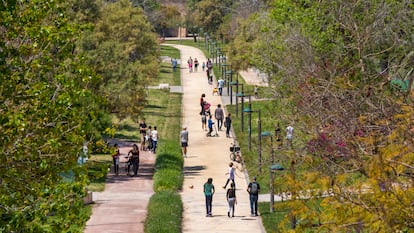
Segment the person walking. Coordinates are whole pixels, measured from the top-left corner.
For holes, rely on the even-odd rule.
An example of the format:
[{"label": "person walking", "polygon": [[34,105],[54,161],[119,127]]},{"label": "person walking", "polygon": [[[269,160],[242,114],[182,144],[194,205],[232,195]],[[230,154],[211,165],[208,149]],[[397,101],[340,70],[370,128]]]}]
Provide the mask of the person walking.
[{"label": "person walking", "polygon": [[228,175],[227,180],[224,186],[223,185],[223,189],[226,189],[227,186],[230,181],[231,181],[234,186],[235,186],[235,168],[233,166],[233,162],[230,162],[229,164],[229,168],[227,173],[224,174]]},{"label": "person walking", "polygon": [[201,115],[205,112],[204,108],[204,104],[206,103],[205,99],[205,95],[206,94],[202,93],[200,99],[200,104],[201,108],[200,115]]},{"label": "person walking", "polygon": [[213,180],[212,178],[208,178],[207,182],[203,185],[203,187],[205,198],[206,213],[206,217],[212,217],[212,204],[213,196],[215,192],[215,190],[214,186],[212,182]]},{"label": "person walking", "polygon": [[208,124],[208,130],[209,130],[207,134],[207,136],[212,136],[211,134],[213,130],[214,120],[213,122],[212,117],[213,116],[209,115]]},{"label": "person walking", "polygon": [[257,210],[258,204],[258,196],[260,191],[260,187],[259,183],[256,182],[256,177],[253,177],[253,181],[248,184],[247,192],[249,193],[250,203],[251,216],[258,216],[258,208]]},{"label": "person walking", "polygon": [[157,145],[159,138],[157,128],[155,125],[151,133],[152,145],[152,151],[155,155],[156,153]]},{"label": "person walking", "polygon": [[194,71],[197,72],[198,70],[199,62],[196,57],[194,60]]},{"label": "person walking", "polygon": [[204,111],[201,115],[202,129],[203,131],[207,131],[207,116],[205,112]]},{"label": "person walking", "polygon": [[173,58],[171,61],[173,68],[173,72],[175,72],[177,67],[178,62],[177,62],[176,58]]},{"label": "person walking", "polygon": [[120,152],[118,144],[116,144],[114,145],[115,151],[116,152],[112,155],[114,167],[114,172],[117,177],[119,174],[119,164],[120,156]]},{"label": "person walking", "polygon": [[141,137],[141,150],[145,150],[146,139],[147,127],[146,123],[145,122],[145,118],[142,118],[140,122],[139,123],[139,130]]},{"label": "person walking", "polygon": [[204,61],[202,63],[202,70],[204,73],[206,65]]},{"label": "person walking", "polygon": [[188,63],[189,71],[189,72],[193,72],[193,61],[191,57],[190,57],[187,62]]},{"label": "person walking", "polygon": [[228,213],[227,212],[228,217],[234,217],[235,208],[235,204],[237,204],[236,193],[235,184],[233,183],[231,183],[230,188],[227,190],[226,195],[227,200],[229,208]]},{"label": "person walking", "polygon": [[182,150],[183,157],[187,158],[187,152],[188,142],[188,138],[189,134],[186,127],[183,127],[183,128],[180,134],[180,138]]},{"label": "person walking", "polygon": [[222,96],[222,92],[224,84],[224,81],[221,77],[217,82],[219,95]]},{"label": "person walking", "polygon": [[225,119],[225,124],[224,122],[226,129],[226,137],[229,138],[230,136],[231,124],[232,122],[231,117],[231,113],[228,113],[228,115]]},{"label": "person walking", "polygon": [[222,110],[221,105],[222,104],[218,104],[217,108],[215,110],[215,117],[217,121],[218,132],[219,130],[220,132],[223,124],[224,114],[223,108]]},{"label": "person walking", "polygon": [[133,144],[133,148],[128,152],[128,156],[130,161],[130,164],[128,164],[127,175],[129,175],[130,167],[131,163],[132,164],[134,175],[134,176],[138,176],[139,162],[139,150],[137,145],[135,144]]}]

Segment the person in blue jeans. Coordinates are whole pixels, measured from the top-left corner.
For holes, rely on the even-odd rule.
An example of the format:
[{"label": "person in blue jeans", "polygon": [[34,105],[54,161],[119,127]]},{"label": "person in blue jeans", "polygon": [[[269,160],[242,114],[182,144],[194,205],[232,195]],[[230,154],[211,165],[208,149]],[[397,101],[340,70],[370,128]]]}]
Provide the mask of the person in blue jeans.
[{"label": "person in blue jeans", "polygon": [[254,216],[258,216],[258,197],[260,190],[260,186],[256,181],[256,177],[253,177],[253,181],[249,183],[247,190],[248,194],[249,192],[250,205],[251,215]]},{"label": "person in blue jeans", "polygon": [[157,145],[159,138],[157,128],[155,125],[152,132],[151,131],[152,147],[152,152],[155,154],[156,153]]},{"label": "person in blue jeans", "polygon": [[209,177],[207,181],[203,186],[205,198],[206,212],[206,217],[212,217],[212,202],[215,191],[214,185],[212,183],[213,179]]},{"label": "person in blue jeans", "polygon": [[208,131],[209,129],[207,136],[212,136],[211,134],[213,130],[214,121],[212,120],[212,116],[210,115],[207,124],[208,122]]}]

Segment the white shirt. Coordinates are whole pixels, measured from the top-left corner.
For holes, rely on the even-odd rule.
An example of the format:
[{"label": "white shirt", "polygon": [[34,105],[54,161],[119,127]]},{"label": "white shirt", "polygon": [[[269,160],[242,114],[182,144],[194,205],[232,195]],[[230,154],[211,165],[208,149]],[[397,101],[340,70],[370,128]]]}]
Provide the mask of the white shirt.
[{"label": "white shirt", "polygon": [[153,141],[158,141],[158,132],[155,130],[154,129],[151,133],[151,137]]},{"label": "white shirt", "polygon": [[222,88],[224,83],[224,80],[220,79],[216,82],[218,82],[218,88]]},{"label": "white shirt", "polygon": [[293,127],[289,125],[286,129],[287,134],[286,137],[286,138],[291,140],[293,136],[293,132],[294,128]]}]

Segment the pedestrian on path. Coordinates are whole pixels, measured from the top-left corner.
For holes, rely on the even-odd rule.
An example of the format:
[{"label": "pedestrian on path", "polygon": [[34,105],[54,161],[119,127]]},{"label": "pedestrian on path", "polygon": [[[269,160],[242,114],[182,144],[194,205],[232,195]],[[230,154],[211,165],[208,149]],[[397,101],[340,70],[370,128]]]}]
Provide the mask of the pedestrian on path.
[{"label": "pedestrian on path", "polygon": [[223,125],[224,113],[223,109],[221,108],[221,104],[218,104],[217,108],[215,110],[215,117],[217,121],[217,126],[219,131],[221,131],[222,125]]},{"label": "pedestrian on path", "polygon": [[118,145],[119,144],[115,144],[114,146],[115,150],[115,153],[112,155],[114,167],[114,172],[117,177],[119,174],[119,165],[120,155],[120,151]]},{"label": "pedestrian on path", "polygon": [[177,67],[178,62],[177,62],[176,58],[172,58],[171,62],[173,67],[173,72],[175,72]]},{"label": "pedestrian on path", "polygon": [[159,137],[158,133],[157,128],[155,125],[154,128],[152,132],[151,131],[152,147],[152,151],[155,155],[156,153],[157,146],[159,138]]},{"label": "pedestrian on path", "polygon": [[225,121],[224,125],[226,128],[226,137],[229,138],[230,136],[231,124],[232,122],[231,117],[231,113],[228,113],[228,115],[225,119]]},{"label": "pedestrian on path", "polygon": [[191,57],[190,57],[187,62],[188,63],[189,71],[189,72],[193,72],[193,61]]},{"label": "pedestrian on path", "polygon": [[202,129],[203,131],[207,131],[207,115],[204,111],[201,115]]},{"label": "pedestrian on path", "polygon": [[229,208],[228,213],[227,212],[228,217],[234,217],[235,208],[235,204],[237,204],[236,193],[235,184],[233,183],[231,183],[230,187],[227,191],[226,196]]},{"label": "pedestrian on path", "polygon": [[141,150],[145,150],[146,139],[147,127],[146,123],[145,122],[145,118],[142,118],[140,122],[139,123],[139,130],[141,137]]},{"label": "pedestrian on path", "polygon": [[256,182],[256,177],[253,177],[253,181],[248,184],[247,192],[249,193],[250,205],[251,215],[254,216],[258,216],[258,198],[260,190],[260,186],[259,183]]},{"label": "pedestrian on path", "polygon": [[208,178],[207,182],[203,186],[205,198],[206,212],[206,217],[211,217],[212,215],[212,204],[213,196],[215,192],[215,190],[214,186],[212,182],[213,180],[212,178]]},{"label": "pedestrian on path", "polygon": [[206,94],[202,93],[200,99],[200,103],[201,109],[200,114],[201,116],[204,112],[204,104],[206,103],[205,99],[205,95]]},{"label": "pedestrian on path", "polygon": [[202,66],[202,70],[204,73],[206,65],[204,61],[203,61]]},{"label": "pedestrian on path", "polygon": [[194,60],[194,71],[197,72],[198,70],[199,62],[196,57]]},{"label": "pedestrian on path", "polygon": [[138,176],[139,162],[139,150],[137,145],[135,144],[133,144],[133,148],[128,152],[128,155],[130,163],[128,165],[127,173],[129,176],[130,165],[132,164],[134,176]]},{"label": "pedestrian on path", "polygon": [[229,168],[227,173],[224,174],[228,175],[227,180],[224,186],[223,185],[223,189],[227,189],[226,188],[230,181],[232,182],[231,185],[232,183],[235,187],[235,168],[233,166],[233,162],[230,162],[229,164]]},{"label": "pedestrian on path", "polygon": [[224,81],[221,77],[217,82],[219,95],[222,96],[222,92],[224,84]]},{"label": "pedestrian on path", "polygon": [[180,134],[180,138],[182,150],[183,157],[187,158],[187,152],[188,142],[188,138],[189,134],[186,127],[183,127],[183,128]]},{"label": "pedestrian on path", "polygon": [[213,116],[209,115],[208,124],[208,130],[209,130],[207,134],[207,136],[211,136],[211,134],[213,130],[214,120],[213,122],[212,117]]}]

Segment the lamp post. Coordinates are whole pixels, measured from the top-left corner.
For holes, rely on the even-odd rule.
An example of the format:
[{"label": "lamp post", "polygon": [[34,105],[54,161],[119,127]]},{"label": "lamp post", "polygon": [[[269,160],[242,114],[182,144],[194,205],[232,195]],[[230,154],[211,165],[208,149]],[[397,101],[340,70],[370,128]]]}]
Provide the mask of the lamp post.
[{"label": "lamp post", "polygon": [[[238,83],[238,81],[234,82],[231,84],[236,86],[236,92],[235,97],[236,103],[235,101],[236,107],[236,117],[238,117],[238,97],[244,97],[244,87],[243,83]],[[239,93],[239,86],[241,86],[241,93]],[[241,108],[241,115],[243,115],[242,112],[243,108]]]},{"label": "lamp post", "polygon": [[274,212],[274,189],[273,185],[274,179],[273,173],[277,171],[281,171],[284,170],[283,166],[279,164],[275,164],[271,163],[273,164],[270,167],[270,188],[270,212]]},{"label": "lamp post", "polygon": [[225,71],[226,76],[227,88],[227,94],[230,95],[230,82],[232,82],[232,75],[233,73],[231,69],[231,65],[230,64],[230,69]]}]

